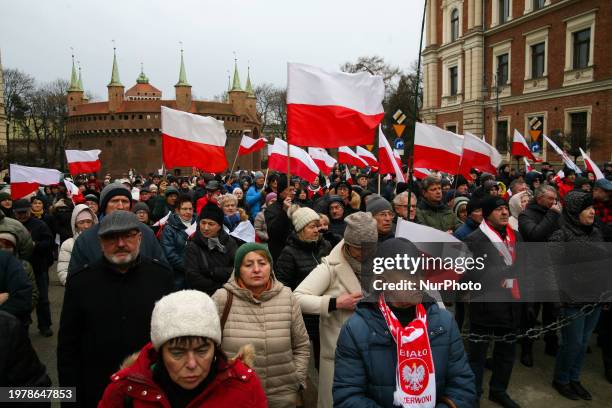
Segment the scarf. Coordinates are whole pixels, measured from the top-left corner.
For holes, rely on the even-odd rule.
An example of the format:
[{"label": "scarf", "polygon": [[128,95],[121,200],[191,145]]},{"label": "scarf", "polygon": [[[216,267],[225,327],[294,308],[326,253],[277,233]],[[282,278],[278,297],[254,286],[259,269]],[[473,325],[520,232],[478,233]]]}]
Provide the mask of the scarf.
[{"label": "scarf", "polygon": [[346,245],[345,246],[344,244],[342,249],[344,257],[351,268],[354,272],[358,279],[361,279],[361,271],[362,263],[359,261],[355,259],[349,254],[348,249]]},{"label": "scarf", "polygon": [[431,348],[427,332],[426,310],[422,304],[416,305],[416,316],[407,326],[403,327],[384,300],[384,295],[381,294],[378,302],[379,308],[396,343],[397,351],[396,378],[396,389],[394,393],[394,405],[413,408],[434,408],[436,404],[436,388],[435,373]]},{"label": "scarf", "polygon": [[44,209],[40,211],[37,211],[31,210],[31,213],[35,218],[42,219],[42,218],[44,214]]},{"label": "scarf", "polygon": [[216,248],[222,253],[225,253],[225,246],[220,242],[219,237],[215,237],[211,238],[207,238],[207,244],[209,249],[212,250]]},{"label": "scarf", "polygon": [[[501,233],[496,230],[484,219],[480,224],[479,228],[492,243],[500,253],[504,260],[504,263],[508,266],[512,266],[515,261],[516,255],[515,251],[516,247],[516,239],[515,232],[508,223],[505,228],[505,233]],[[510,278],[503,281],[501,286],[510,290],[513,298],[516,299],[520,299],[520,295],[518,281],[516,278]]]},{"label": "scarf", "polygon": [[247,288],[243,281],[241,277],[238,277],[236,280],[239,287],[250,291],[254,298],[259,300],[260,296],[265,292],[270,290],[271,289],[273,285],[272,281],[272,277],[269,278],[265,288],[260,291],[256,295],[254,292]]}]

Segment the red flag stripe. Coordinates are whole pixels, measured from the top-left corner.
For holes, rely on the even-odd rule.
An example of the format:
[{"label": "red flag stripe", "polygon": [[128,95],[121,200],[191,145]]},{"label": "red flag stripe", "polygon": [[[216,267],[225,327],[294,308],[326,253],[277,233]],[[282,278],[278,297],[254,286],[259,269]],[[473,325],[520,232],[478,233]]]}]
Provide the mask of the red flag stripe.
[{"label": "red flag stripe", "polygon": [[223,172],[228,166],[224,148],[223,146],[219,146],[195,142],[162,134],[163,154],[163,161],[167,168],[196,166],[202,170],[215,173]]},{"label": "red flag stripe", "polygon": [[68,163],[69,169],[70,174],[74,175],[78,174],[87,173],[95,173],[100,171],[101,165],[100,159],[95,161],[83,162],[76,162]]}]

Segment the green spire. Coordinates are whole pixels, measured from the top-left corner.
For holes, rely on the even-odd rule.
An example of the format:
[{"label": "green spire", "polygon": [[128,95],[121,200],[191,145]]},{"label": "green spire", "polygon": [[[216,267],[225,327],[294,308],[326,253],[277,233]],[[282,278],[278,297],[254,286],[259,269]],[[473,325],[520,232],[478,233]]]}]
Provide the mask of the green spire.
[{"label": "green spire", "polygon": [[147,84],[149,83],[149,79],[148,78],[144,73],[143,69],[143,65],[141,62],[141,71],[136,81],[139,84]]},{"label": "green spire", "polygon": [[74,55],[72,55],[72,68],[70,85],[68,90],[69,92],[82,91],[82,89],[79,85],[79,81],[76,70],[74,58]]},{"label": "green spire", "polygon": [[187,81],[183,55],[183,49],[181,49],[181,59],[180,66],[179,79],[176,85],[174,86],[191,86]]},{"label": "green spire", "polygon": [[78,64],[78,86],[80,91],[82,91],[84,90],[82,80],[81,70],[80,61]]},{"label": "green spire", "polygon": [[112,75],[111,80],[108,86],[123,86],[120,81],[118,67],[116,57],[116,49],[114,46],[113,51],[114,55],[113,60]]},{"label": "green spire", "polygon": [[250,77],[250,66],[248,67],[247,76],[246,87],[245,89],[247,93],[247,96],[252,97],[254,97],[255,96]]},{"label": "green spire", "polygon": [[231,91],[243,91],[242,87],[241,87],[239,75],[237,65],[237,61],[235,58],[235,63],[233,81]]}]

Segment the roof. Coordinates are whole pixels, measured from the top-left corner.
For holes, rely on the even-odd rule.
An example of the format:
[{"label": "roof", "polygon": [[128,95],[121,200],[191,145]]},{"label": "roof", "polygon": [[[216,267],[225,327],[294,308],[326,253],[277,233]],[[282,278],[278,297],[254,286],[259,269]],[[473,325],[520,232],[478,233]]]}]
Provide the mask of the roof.
[{"label": "roof", "polygon": [[[161,112],[161,106],[165,106],[176,109],[176,100],[166,100],[156,99],[154,100],[124,100],[121,105],[114,113],[124,113],[157,112]],[[194,113],[203,113],[213,115],[230,115],[235,116],[232,105],[223,102],[201,101],[193,101],[189,112]],[[76,110],[71,112],[71,116],[98,114],[109,114],[108,102],[95,102],[77,105]],[[142,84],[136,84],[133,88]],[[251,119],[250,115],[244,115]]]},{"label": "roof", "polygon": [[[148,94],[155,93],[161,96],[161,91],[152,85],[148,83],[137,83],[126,91],[125,94],[127,96],[146,96],[143,94],[147,93]],[[150,95],[145,95],[148,96]]]}]

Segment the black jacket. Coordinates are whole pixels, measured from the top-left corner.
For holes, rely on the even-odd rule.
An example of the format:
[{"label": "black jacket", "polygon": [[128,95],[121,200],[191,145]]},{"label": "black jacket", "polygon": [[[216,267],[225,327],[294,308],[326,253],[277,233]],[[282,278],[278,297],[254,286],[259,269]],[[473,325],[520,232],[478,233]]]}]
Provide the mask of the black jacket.
[{"label": "black jacket", "polygon": [[267,206],[264,211],[267,229],[269,238],[268,245],[274,263],[276,262],[281,253],[290,234],[293,230],[293,226],[286,212],[283,207],[283,200],[279,197],[277,201],[271,205]]},{"label": "black jacket", "polygon": [[74,206],[70,201],[69,205],[56,207],[53,210],[51,216],[51,221],[53,236],[58,234],[60,239],[60,244],[64,242],[67,239],[72,237],[73,233],[71,225],[71,217]]},{"label": "black jacket", "polygon": [[559,222],[560,214],[556,211],[540,206],[533,200],[528,203],[528,204],[525,210],[518,216],[519,230],[526,242],[546,242],[552,233],[559,229]]},{"label": "black jacket", "polygon": [[126,273],[120,273],[103,257],[96,262],[74,273],[67,281],[58,336],[57,358],[59,382],[62,387],[77,386],[78,406],[95,407],[102,396],[104,390],[110,381],[110,375],[117,371],[122,361],[131,354],[139,350],[150,341],[150,327],[151,315],[156,301],[174,290],[173,276],[169,267],[160,261],[139,257]]},{"label": "black jacket", "polygon": [[[39,387],[47,387],[51,385],[51,381],[47,373],[46,368],[40,361],[35,351],[32,346],[25,327],[12,315],[0,310],[0,386],[5,387],[18,387],[22,386]],[[23,406],[23,404],[16,404],[15,406]]]},{"label": "black jacket", "polygon": [[29,322],[29,317],[32,310],[32,293],[33,287],[20,261],[11,254],[4,251],[0,251],[0,293],[9,293],[9,299],[0,305],[0,310],[11,314],[20,320],[25,323]]},{"label": "black jacket", "polygon": [[208,239],[204,237],[198,229],[192,240],[187,243],[184,256],[185,277],[187,287],[202,291],[212,296],[217,289],[221,288],[223,284],[227,282],[233,270],[234,261],[237,245],[233,238],[228,235],[223,229],[220,230],[219,239],[220,243],[226,248],[223,253],[217,248],[211,250],[208,246]]},{"label": "black jacket", "polygon": [[35,274],[45,273],[53,262],[54,235],[53,234],[45,222],[32,216],[30,219],[23,224],[30,233],[34,243],[34,247],[31,260],[32,267]]},{"label": "black jacket", "polygon": [[[510,290],[501,286],[502,282],[506,279],[517,278],[517,267],[522,264],[518,258],[512,266],[507,266],[498,250],[494,248],[489,239],[480,229],[476,230],[465,238],[474,257],[484,257],[485,268],[480,271],[474,269],[466,273],[466,278],[474,282],[482,282],[482,290],[478,292],[472,292],[472,297],[469,307],[471,325],[487,328],[496,328],[515,329],[520,326],[521,312],[521,304],[513,301],[512,295]],[[520,233],[515,232],[517,246],[522,240]]]},{"label": "black jacket", "polygon": [[316,242],[306,242],[299,240],[296,234],[292,233],[287,240],[286,245],[282,251],[274,267],[276,278],[286,286],[290,287],[292,292],[320,262],[322,257],[329,255],[332,248],[331,244],[322,237]]}]

